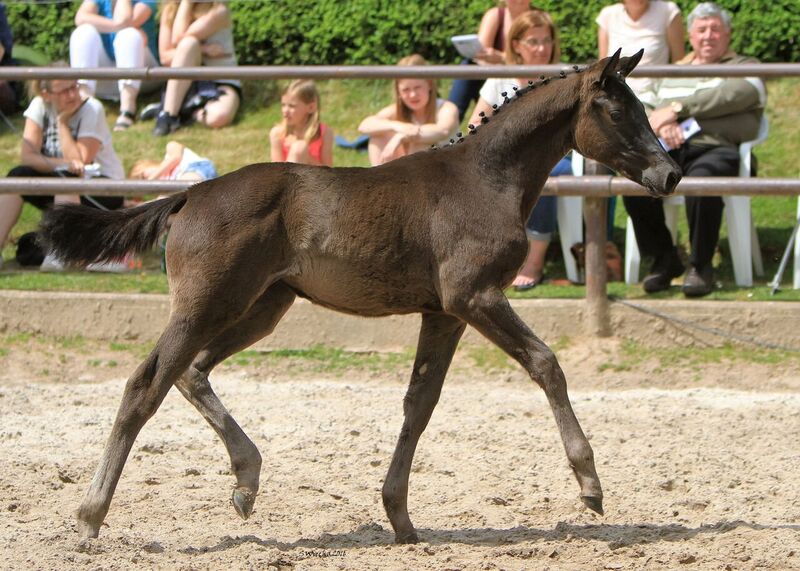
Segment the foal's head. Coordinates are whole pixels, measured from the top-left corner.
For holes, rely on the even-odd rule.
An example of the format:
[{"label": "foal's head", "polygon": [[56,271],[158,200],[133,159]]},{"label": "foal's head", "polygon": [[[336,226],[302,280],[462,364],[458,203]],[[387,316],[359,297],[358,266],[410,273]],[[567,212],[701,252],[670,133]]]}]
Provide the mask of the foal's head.
[{"label": "foal's head", "polygon": [[633,56],[621,58],[619,51],[587,70],[582,87],[581,105],[575,127],[575,146],[581,154],[605,164],[643,186],[653,195],[664,195],[672,192],[682,176],[681,170],[662,148],[650,126],[643,106],[623,80],[638,65],[644,50]]}]

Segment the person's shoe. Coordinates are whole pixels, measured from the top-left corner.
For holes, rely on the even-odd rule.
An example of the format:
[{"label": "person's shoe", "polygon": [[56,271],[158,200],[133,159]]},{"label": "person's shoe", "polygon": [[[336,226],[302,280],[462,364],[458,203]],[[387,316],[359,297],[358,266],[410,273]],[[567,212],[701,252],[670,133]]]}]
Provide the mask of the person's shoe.
[{"label": "person's shoe", "polygon": [[713,281],[713,271],[710,265],[702,270],[692,267],[687,274],[682,287],[682,291],[686,297],[701,297],[707,295],[713,291],[714,282]]},{"label": "person's shoe", "polygon": [[170,115],[165,111],[161,111],[156,118],[156,123],[152,133],[156,136],[165,136],[174,132],[180,127],[179,117]]},{"label": "person's shoe", "polygon": [[144,107],[141,112],[139,116],[139,121],[147,121],[155,119],[158,115],[161,109],[161,103],[151,103]]},{"label": "person's shoe", "polygon": [[645,292],[649,293],[653,293],[669,289],[672,279],[681,276],[685,269],[675,248],[668,254],[663,255],[654,262],[650,273],[643,280],[642,285]]},{"label": "person's shoe", "polygon": [[54,254],[48,253],[45,257],[40,266],[40,271],[45,272],[59,272],[64,271],[65,267],[62,261],[58,259]]}]

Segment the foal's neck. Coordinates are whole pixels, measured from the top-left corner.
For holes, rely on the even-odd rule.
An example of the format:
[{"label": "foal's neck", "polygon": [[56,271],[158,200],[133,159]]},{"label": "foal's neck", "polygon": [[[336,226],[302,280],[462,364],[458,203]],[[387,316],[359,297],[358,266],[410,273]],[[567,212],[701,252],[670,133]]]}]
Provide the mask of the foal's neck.
[{"label": "foal's neck", "polygon": [[[579,74],[573,74],[564,79],[556,78],[520,96],[518,100],[509,102],[481,128],[474,138],[474,151],[483,179],[491,186],[505,193],[514,193],[525,215],[531,210],[554,166],[573,147],[573,119],[578,105],[581,86]],[[509,98],[517,99],[515,94],[509,94]]]}]

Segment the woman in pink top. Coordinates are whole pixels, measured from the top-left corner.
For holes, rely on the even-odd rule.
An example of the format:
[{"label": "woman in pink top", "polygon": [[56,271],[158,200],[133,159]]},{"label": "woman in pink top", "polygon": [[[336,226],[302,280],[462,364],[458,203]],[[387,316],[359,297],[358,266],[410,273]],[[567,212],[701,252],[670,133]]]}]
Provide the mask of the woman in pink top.
[{"label": "woman in pink top", "polygon": [[[662,0],[625,0],[602,9],[596,20],[599,27],[598,34],[598,49],[600,58],[604,58],[621,48],[623,56],[631,56],[642,48],[645,50],[640,65],[661,65],[680,60],[684,56],[685,50],[682,20],[680,10],[674,2]],[[652,78],[627,78],[626,82],[643,103],[653,109],[656,105],[655,84]]]},{"label": "woman in pink top", "polygon": [[282,121],[270,130],[271,160],[275,162],[289,162],[329,167],[333,165],[333,149],[334,135],[332,129],[320,122],[320,98],[314,82],[310,80],[295,80],[288,85],[281,98]]}]

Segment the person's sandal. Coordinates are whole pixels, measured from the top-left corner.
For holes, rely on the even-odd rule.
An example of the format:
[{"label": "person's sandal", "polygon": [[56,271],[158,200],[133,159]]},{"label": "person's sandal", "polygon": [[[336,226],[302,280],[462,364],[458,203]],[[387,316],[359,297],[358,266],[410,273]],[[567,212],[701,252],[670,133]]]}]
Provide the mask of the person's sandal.
[{"label": "person's sandal", "polygon": [[125,131],[129,129],[133,124],[135,120],[135,113],[128,111],[121,111],[113,127],[113,131]]}]

